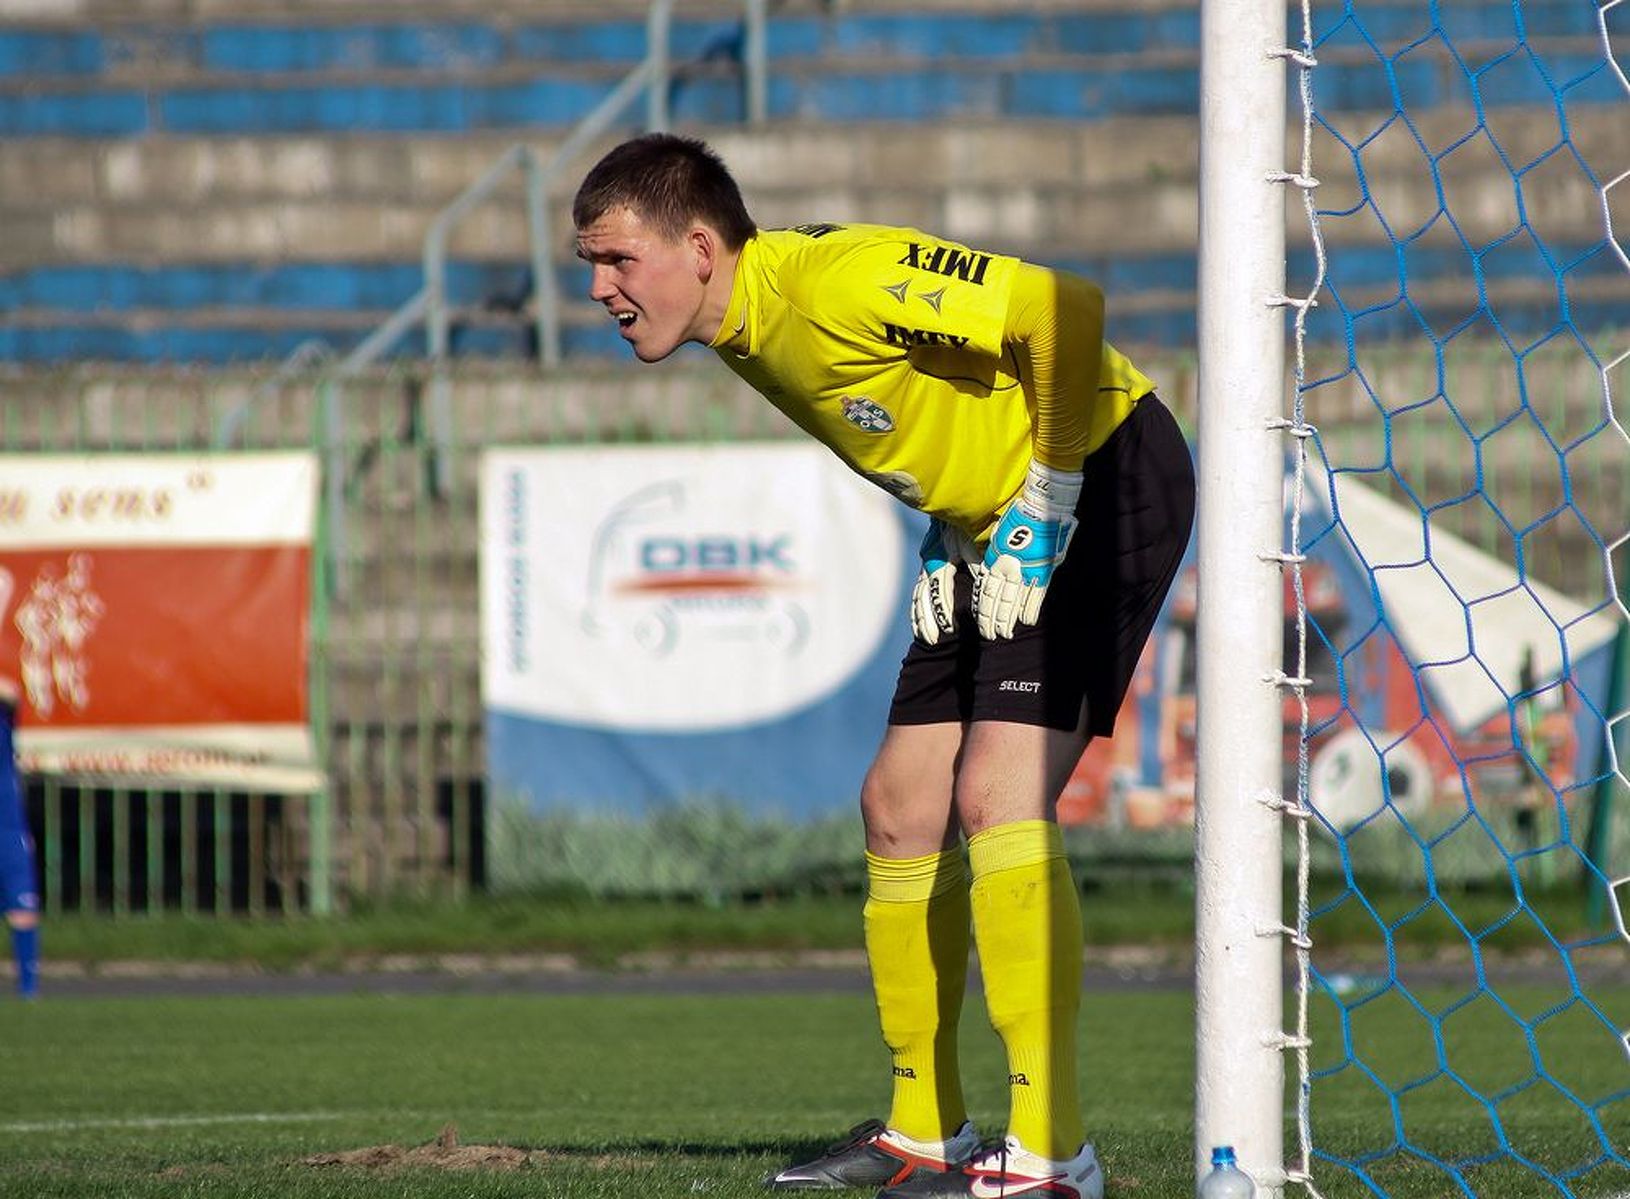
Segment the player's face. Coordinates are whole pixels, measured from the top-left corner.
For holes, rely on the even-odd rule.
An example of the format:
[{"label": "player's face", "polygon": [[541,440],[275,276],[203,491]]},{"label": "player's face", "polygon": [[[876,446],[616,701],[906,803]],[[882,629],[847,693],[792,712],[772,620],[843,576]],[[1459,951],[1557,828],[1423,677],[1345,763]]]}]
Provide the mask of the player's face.
[{"label": "player's face", "polygon": [[592,266],[590,298],[604,306],[640,361],[659,362],[687,340],[709,340],[716,331],[697,328],[705,292],[706,264],[693,236],[674,241],[664,239],[628,208],[616,208],[577,232],[577,255]]}]

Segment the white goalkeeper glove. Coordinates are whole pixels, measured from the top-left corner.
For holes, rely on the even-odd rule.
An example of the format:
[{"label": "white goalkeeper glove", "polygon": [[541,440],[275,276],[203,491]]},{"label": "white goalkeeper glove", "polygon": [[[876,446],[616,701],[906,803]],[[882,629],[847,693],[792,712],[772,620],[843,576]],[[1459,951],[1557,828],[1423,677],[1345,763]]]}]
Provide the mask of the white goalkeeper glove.
[{"label": "white goalkeeper glove", "polygon": [[913,589],[910,611],[912,630],[917,639],[930,646],[937,644],[941,636],[954,633],[955,573],[959,562],[977,562],[978,551],[973,542],[959,530],[936,519],[931,520],[920,547],[922,567]]},{"label": "white goalkeeper glove", "polygon": [[982,572],[976,573],[975,610],[980,635],[986,639],[1011,638],[1018,624],[1035,624],[1055,568],[1061,563],[1077,524],[1073,514],[1082,486],[1082,472],[1058,470],[1032,460],[1023,488],[1004,512],[986,550]]}]

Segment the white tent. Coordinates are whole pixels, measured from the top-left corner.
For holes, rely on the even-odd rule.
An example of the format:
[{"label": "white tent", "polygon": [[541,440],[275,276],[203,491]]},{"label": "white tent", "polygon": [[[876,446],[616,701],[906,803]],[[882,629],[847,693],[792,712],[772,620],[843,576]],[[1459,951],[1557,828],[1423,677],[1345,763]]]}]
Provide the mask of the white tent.
[{"label": "white tent", "polygon": [[[1524,659],[1532,654],[1533,679],[1542,686],[1563,676],[1564,652],[1575,667],[1588,655],[1612,642],[1622,618],[1617,607],[1584,604],[1532,579],[1520,579],[1515,567],[1428,523],[1420,510],[1397,503],[1365,487],[1352,472],[1337,472],[1334,490],[1335,511],[1363,566],[1370,571],[1388,623],[1409,661],[1418,671],[1438,709],[1457,733],[1467,733],[1507,707],[1508,697],[1520,692]],[[1331,494],[1327,473],[1310,462],[1307,493],[1322,510]]]}]

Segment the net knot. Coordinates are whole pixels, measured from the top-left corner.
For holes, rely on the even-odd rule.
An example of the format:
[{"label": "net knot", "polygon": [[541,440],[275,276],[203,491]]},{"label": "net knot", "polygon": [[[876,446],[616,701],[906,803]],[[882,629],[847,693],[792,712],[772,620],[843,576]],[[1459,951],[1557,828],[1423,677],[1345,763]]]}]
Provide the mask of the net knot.
[{"label": "net knot", "polygon": [[1316,177],[1306,174],[1281,171],[1277,171],[1267,174],[1267,182],[1289,184],[1304,190],[1312,190],[1320,187],[1320,182]]},{"label": "net knot", "polygon": [[1316,427],[1304,422],[1300,423],[1288,418],[1280,418],[1268,421],[1265,427],[1271,431],[1283,431],[1296,438],[1305,439],[1313,436],[1316,431]]},{"label": "net knot", "polygon": [[1304,69],[1309,70],[1316,68],[1318,64],[1317,58],[1309,51],[1303,49],[1287,47],[1268,50],[1268,57],[1272,59],[1280,59],[1287,60]]}]

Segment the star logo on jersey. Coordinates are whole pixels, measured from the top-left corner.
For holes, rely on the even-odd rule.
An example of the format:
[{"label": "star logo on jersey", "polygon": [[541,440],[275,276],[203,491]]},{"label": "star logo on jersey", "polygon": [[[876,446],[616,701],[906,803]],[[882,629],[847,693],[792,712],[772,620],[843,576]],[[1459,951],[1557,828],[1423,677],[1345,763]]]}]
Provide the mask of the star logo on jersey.
[{"label": "star logo on jersey", "polygon": [[896,299],[902,305],[906,302],[909,285],[909,279],[893,285],[882,285],[883,289]]},{"label": "star logo on jersey", "polygon": [[920,293],[919,298],[929,304],[937,314],[941,312],[941,307],[946,288],[943,286],[931,292]]},{"label": "star logo on jersey", "polygon": [[885,409],[867,397],[842,396],[841,400],[842,416],[864,432],[879,434],[892,432],[895,427],[891,416]]}]

